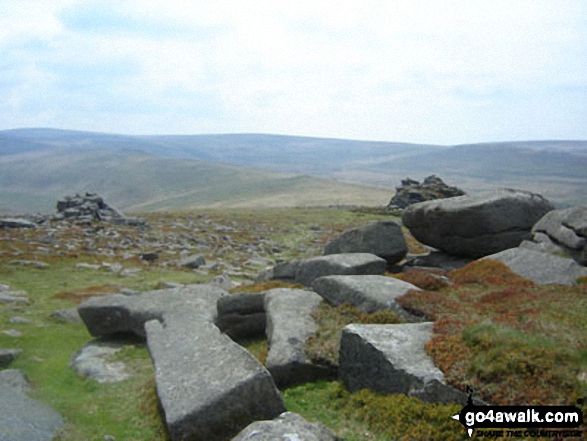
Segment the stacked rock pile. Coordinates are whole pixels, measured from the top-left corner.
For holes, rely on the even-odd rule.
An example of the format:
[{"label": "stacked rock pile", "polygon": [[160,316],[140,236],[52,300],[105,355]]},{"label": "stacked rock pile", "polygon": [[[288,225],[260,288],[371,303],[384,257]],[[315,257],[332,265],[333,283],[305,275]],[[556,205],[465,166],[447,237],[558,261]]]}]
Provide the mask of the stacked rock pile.
[{"label": "stacked rock pile", "polygon": [[464,191],[454,186],[448,186],[438,176],[432,175],[424,179],[422,183],[408,178],[402,181],[401,186],[396,187],[396,193],[388,204],[387,208],[392,209],[403,209],[412,204],[431,200],[447,198],[465,195]]}]

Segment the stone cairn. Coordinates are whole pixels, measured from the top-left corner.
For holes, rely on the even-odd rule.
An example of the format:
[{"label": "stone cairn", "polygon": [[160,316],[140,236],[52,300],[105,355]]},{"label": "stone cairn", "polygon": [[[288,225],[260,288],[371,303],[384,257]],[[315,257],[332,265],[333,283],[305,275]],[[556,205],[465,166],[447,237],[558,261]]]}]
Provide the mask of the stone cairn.
[{"label": "stone cairn", "polygon": [[402,181],[400,186],[396,188],[396,193],[387,206],[388,209],[403,209],[413,204],[430,200],[447,198],[465,195],[464,191],[454,186],[448,186],[438,176],[430,175],[421,183],[415,180],[408,178]]}]

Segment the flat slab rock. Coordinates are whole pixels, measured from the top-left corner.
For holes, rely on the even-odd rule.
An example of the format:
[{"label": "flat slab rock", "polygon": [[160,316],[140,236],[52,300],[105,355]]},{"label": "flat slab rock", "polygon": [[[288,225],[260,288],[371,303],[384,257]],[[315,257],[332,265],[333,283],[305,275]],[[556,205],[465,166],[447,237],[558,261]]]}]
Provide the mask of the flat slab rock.
[{"label": "flat slab rock", "polygon": [[300,261],[296,272],[295,281],[309,287],[316,278],[332,275],[381,275],[386,271],[387,265],[387,261],[373,254],[367,253],[342,253],[311,258]]},{"label": "flat slab rock", "polygon": [[435,367],[432,360],[425,351],[425,345],[432,337],[433,322],[418,323],[386,325],[349,325],[343,329],[341,340],[339,371],[340,378],[349,390],[356,391],[365,388],[380,392],[390,393],[399,393],[416,397],[428,402],[455,402],[465,404],[468,395],[445,384],[442,372]]},{"label": "flat slab rock", "polygon": [[113,356],[122,349],[123,344],[114,342],[104,342],[92,341],[71,356],[68,366],[76,371],[77,374],[84,378],[91,378],[95,380],[99,383],[111,383],[123,381],[131,377],[123,362],[111,360]]},{"label": "flat slab rock", "polygon": [[409,206],[402,215],[402,221],[416,239],[425,244],[450,254],[473,257],[481,257],[518,246],[522,240],[527,239],[533,226],[541,217],[554,208],[550,202],[540,195],[520,190],[505,189],[472,196],[462,196],[419,203]]},{"label": "flat slab rock", "polygon": [[157,391],[165,416],[166,423],[172,440],[197,439],[213,441],[230,438],[254,421],[272,419],[285,411],[284,403],[268,371],[247,351],[220,332],[216,326],[204,320],[196,319],[187,311],[175,311],[164,315],[164,324],[154,319],[145,324],[148,348],[155,366]]},{"label": "flat slab rock", "polygon": [[153,319],[162,320],[164,313],[184,309],[193,311],[194,317],[200,317],[212,323],[216,317],[216,305],[219,298],[228,294],[218,287],[203,285],[189,285],[178,288],[151,291],[131,296],[120,294],[114,294],[91,298],[78,305],[78,312],[91,335],[96,337],[119,333],[133,333],[141,337],[145,337],[144,323]]},{"label": "flat slab rock", "polygon": [[392,309],[400,316],[411,321],[417,320],[394,300],[411,290],[420,290],[417,286],[392,277],[372,275],[361,275],[359,276],[329,276],[316,279],[312,285],[313,290],[331,304],[337,306],[345,303],[349,303],[367,313],[388,309]]},{"label": "flat slab rock", "polygon": [[267,291],[265,295],[265,308],[267,315],[267,326],[266,331],[269,348],[266,364],[267,368],[278,385],[285,386],[307,381],[314,381],[328,375],[329,371],[324,367],[313,364],[305,355],[304,348],[307,340],[318,328],[311,314],[323,300],[319,295],[313,292],[297,289],[280,288]]},{"label": "flat slab rock", "polygon": [[0,441],[48,441],[54,438],[59,428],[65,423],[59,413],[44,404],[30,398],[26,394],[29,388],[27,378],[21,371],[10,369],[0,371]]},{"label": "flat slab rock", "polygon": [[310,423],[298,414],[290,412],[284,412],[276,419],[269,421],[258,421],[251,424],[235,437],[231,441],[274,441],[278,440],[297,441],[337,441],[338,438],[327,428],[321,424]]},{"label": "flat slab rock", "polygon": [[583,267],[570,258],[557,257],[551,254],[519,247],[510,249],[491,255],[485,257],[485,259],[493,259],[498,260],[506,264],[509,269],[521,276],[538,284],[554,284],[573,285],[578,278],[583,277],[587,277],[587,268]]}]

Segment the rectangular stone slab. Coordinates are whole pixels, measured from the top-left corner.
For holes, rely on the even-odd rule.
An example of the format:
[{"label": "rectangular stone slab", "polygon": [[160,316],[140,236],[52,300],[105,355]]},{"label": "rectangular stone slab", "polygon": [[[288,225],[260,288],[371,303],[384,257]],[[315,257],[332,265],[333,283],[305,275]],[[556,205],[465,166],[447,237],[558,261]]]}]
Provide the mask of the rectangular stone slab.
[{"label": "rectangular stone slab", "polygon": [[254,357],[207,321],[195,319],[188,311],[164,315],[164,324],[154,319],[145,324],[148,348],[155,366],[157,391],[165,416],[166,423],[172,440],[196,439],[212,441],[230,439],[252,422],[274,418],[285,411],[284,403],[269,373]]}]

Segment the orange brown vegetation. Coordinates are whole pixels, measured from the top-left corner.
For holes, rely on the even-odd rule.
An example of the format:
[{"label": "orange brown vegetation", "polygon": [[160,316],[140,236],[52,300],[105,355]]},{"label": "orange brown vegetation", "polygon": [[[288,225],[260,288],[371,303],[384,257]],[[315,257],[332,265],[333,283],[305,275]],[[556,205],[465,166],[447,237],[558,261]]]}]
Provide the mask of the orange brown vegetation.
[{"label": "orange brown vegetation", "polygon": [[436,291],[449,285],[450,283],[448,279],[444,277],[445,273],[441,271],[414,269],[393,276],[401,280],[412,284],[423,290]]},{"label": "orange brown vegetation", "polygon": [[229,291],[231,294],[238,293],[259,293],[273,289],[279,288],[300,289],[305,289],[306,287],[300,284],[294,284],[285,282],[278,280],[270,280],[270,281],[248,285],[242,285],[234,288]]},{"label": "orange brown vegetation", "polygon": [[118,292],[120,288],[118,285],[110,284],[105,284],[103,285],[91,286],[78,291],[60,291],[54,295],[55,298],[66,299],[70,300],[78,304],[84,300],[91,297],[97,296],[101,296]]}]

